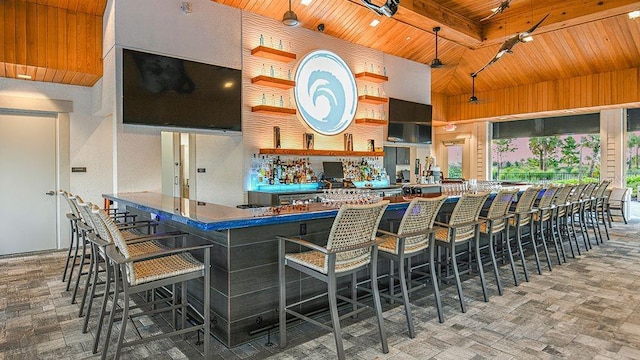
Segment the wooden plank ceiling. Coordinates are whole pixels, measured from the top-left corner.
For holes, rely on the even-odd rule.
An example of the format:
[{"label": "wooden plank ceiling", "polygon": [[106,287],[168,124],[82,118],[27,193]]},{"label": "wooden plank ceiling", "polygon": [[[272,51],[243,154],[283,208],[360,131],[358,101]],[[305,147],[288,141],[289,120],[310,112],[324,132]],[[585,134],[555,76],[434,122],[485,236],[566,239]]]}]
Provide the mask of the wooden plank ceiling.
[{"label": "wooden plank ceiling", "polygon": [[[630,11],[640,9],[640,2],[629,0],[513,0],[507,10],[485,22],[481,22],[501,1],[453,0],[401,0],[397,14],[392,18],[377,15],[363,6],[360,0],[313,0],[309,6],[301,5],[300,0],[293,0],[292,7],[303,27],[315,30],[320,23],[325,23],[325,34],[421,63],[430,64],[435,54],[435,37],[432,32],[433,26],[441,26],[438,56],[446,66],[432,70],[432,91],[449,96],[471,93],[470,74],[484,66],[496,53],[503,42],[512,36],[529,28],[548,13],[549,17],[534,33],[535,41],[516,45],[512,54],[508,54],[477,76],[476,91],[480,92],[554,80],[640,67],[640,19],[632,20],[626,15]],[[284,0],[211,0],[276,19],[281,19],[289,4]],[[374,18],[382,22],[375,28],[368,26]],[[378,5],[385,0],[371,0]]]},{"label": "wooden plank ceiling", "polygon": [[29,76],[30,80],[87,86],[91,86],[102,77],[102,18],[107,0],[1,0],[0,5],[0,76],[14,78]]},{"label": "wooden plank ceiling", "polygon": [[[489,61],[506,39],[529,28],[546,14],[551,14],[535,33],[535,41],[515,46],[512,54],[508,54],[480,74],[476,80],[476,91],[480,92],[640,67],[640,19],[630,20],[627,15],[628,11],[640,9],[640,2],[631,0],[513,0],[506,11],[485,22],[481,21],[501,0],[401,0],[399,12],[392,18],[377,15],[362,5],[361,0],[313,0],[309,6],[303,6],[299,0],[292,0],[292,6],[304,28],[315,30],[320,23],[325,23],[325,34],[421,63],[430,64],[435,52],[434,26],[441,26],[438,58],[446,65],[432,71],[432,91],[447,96],[467,95],[471,90],[471,74]],[[32,76],[33,80],[91,86],[102,76],[102,18],[107,0],[1,0],[0,5],[0,77],[16,77],[22,74]],[[280,20],[288,7],[287,0],[210,0]],[[381,20],[376,28],[368,26],[373,19]],[[371,0],[380,5],[385,0]]]}]

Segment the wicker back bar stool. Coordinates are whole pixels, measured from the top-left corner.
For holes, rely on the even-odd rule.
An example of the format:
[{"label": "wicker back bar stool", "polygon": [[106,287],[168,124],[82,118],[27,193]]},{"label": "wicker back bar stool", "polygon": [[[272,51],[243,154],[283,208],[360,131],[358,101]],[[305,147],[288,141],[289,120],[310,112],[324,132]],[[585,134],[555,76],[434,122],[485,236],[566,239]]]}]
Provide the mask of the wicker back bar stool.
[{"label": "wicker back bar stool", "polygon": [[[70,240],[62,278],[62,282],[67,281],[67,273],[70,271],[69,277],[71,277],[75,266],[79,245],[77,223],[80,219],[80,215],[78,210],[74,203],[70,200],[73,195],[63,190],[58,191],[66,201],[71,212],[66,214],[66,216],[70,223]],[[70,286],[70,281],[68,281],[66,290],[68,291]],[[71,254],[75,248],[75,253],[73,257]]]},{"label": "wicker back bar stool", "polygon": [[[279,245],[279,281],[280,291],[279,314],[279,337],[281,347],[286,347],[287,341],[287,314],[312,323],[322,328],[333,332],[339,360],[345,358],[340,322],[342,318],[355,315],[363,310],[365,305],[355,299],[356,272],[369,266],[374,306],[376,312],[380,338],[383,352],[388,354],[388,347],[384,328],[381,305],[377,281],[377,267],[378,243],[375,237],[378,226],[389,201],[381,201],[377,203],[360,205],[348,204],[341,206],[334,220],[325,246],[321,246],[302,239],[278,235]],[[287,285],[285,274],[287,266],[327,284],[327,292],[331,322],[331,326],[297,312],[292,309],[304,303],[320,298],[326,294],[321,294],[308,299],[288,304]],[[351,299],[337,293],[337,279],[351,275],[352,285]],[[337,302],[338,298],[353,305],[353,310],[339,317]],[[305,251],[294,253],[285,252],[287,244],[296,245]]]},{"label": "wicker back bar stool", "polygon": [[509,209],[519,189],[502,189],[496,195],[492,201],[485,217],[481,216],[478,218],[482,221],[480,225],[480,235],[488,238],[488,246],[495,276],[496,284],[499,295],[503,294],[496,257],[496,246],[495,239],[500,236],[501,244],[501,249],[507,248],[511,269],[515,280],[517,276],[511,248],[509,241],[509,224],[508,220],[511,216],[509,213]]},{"label": "wicker back bar stool", "polygon": [[[88,298],[87,308],[82,332],[87,333],[94,298],[98,297],[102,297],[102,303],[98,320],[98,324],[94,340],[93,353],[97,353],[106,312],[107,300],[111,294],[111,284],[115,281],[112,266],[106,254],[106,247],[114,244],[113,239],[100,215],[102,213],[106,217],[105,211],[90,203],[85,204],[79,203],[81,211],[86,208],[88,217],[91,221],[94,231],[88,234],[92,247],[92,253],[95,254],[90,277],[91,281],[85,289],[90,288],[90,295],[83,295],[83,301]],[[166,250],[168,248],[159,242],[153,240],[184,235],[187,234],[179,232],[160,234],[139,234],[132,230],[128,229],[121,231],[121,234],[126,235],[130,252],[136,256],[155,253]],[[101,282],[98,279],[101,264],[104,266],[105,280]],[[96,295],[96,289],[100,283],[104,283],[104,293]],[[141,227],[149,226],[147,222],[143,221]],[[130,226],[120,226],[120,228],[130,228]],[[155,306],[157,304],[152,301],[151,304]],[[151,228],[155,231],[155,225]]]},{"label": "wicker back bar stool", "polygon": [[[524,236],[524,231],[526,227],[529,227],[529,235],[532,240],[531,224],[532,214],[535,212],[534,205],[541,187],[535,186],[529,186],[522,194],[517,201],[514,211],[511,213],[513,217],[509,219],[510,226],[515,228],[515,235],[514,235],[523,270],[525,281],[529,282],[529,276],[526,264],[524,251],[522,244],[522,240]],[[518,284],[517,275],[516,278],[516,287]]]},{"label": "wicker back bar stool", "polygon": [[[590,236],[588,231],[592,224],[589,220],[589,216],[591,207],[592,195],[597,185],[596,183],[587,183],[581,195],[579,201],[579,211],[577,215],[578,220],[584,230],[583,236],[586,252],[592,248],[592,244]],[[598,238],[596,234],[595,228],[592,227],[592,231],[594,232],[594,237]]]},{"label": "wicker back bar stool", "polygon": [[573,258],[576,258],[571,243],[571,236],[569,229],[566,225],[567,220],[566,216],[569,205],[568,200],[570,194],[573,188],[573,185],[564,185],[559,188],[557,195],[553,200],[554,210],[552,213],[551,222],[552,231],[557,234],[559,242],[556,248],[556,253],[560,252],[563,262],[567,262],[565,247],[565,241],[567,241]]},{"label": "wicker back bar stool", "polygon": [[478,264],[481,283],[484,297],[484,301],[488,301],[488,299],[481,259],[480,258],[478,242],[479,234],[479,215],[482,208],[489,195],[488,191],[475,194],[467,193],[462,195],[456,204],[447,223],[436,222],[434,227],[435,239],[435,245],[443,247],[447,250],[448,256],[451,260],[462,313],[466,312],[466,306],[461,285],[457,261],[456,246],[460,244],[467,244],[471,241],[471,246],[475,247],[475,256]]},{"label": "wicker back bar stool", "polygon": [[573,237],[575,242],[577,254],[581,255],[580,245],[577,237],[579,229],[580,235],[584,238],[585,236],[584,225],[580,218],[581,204],[581,197],[587,185],[586,183],[582,183],[575,186],[572,191],[570,195],[568,200],[570,205],[569,206],[567,216],[568,223],[566,224],[572,229],[570,230],[574,235]]},{"label": "wicker back bar stool", "polygon": [[[114,283],[114,293],[102,358],[106,358],[108,352],[109,340],[113,327],[121,288],[123,293],[122,318],[114,359],[118,358],[123,347],[136,345],[147,341],[180,335],[195,331],[204,331],[204,356],[208,359],[210,348],[210,250],[212,245],[208,244],[193,246],[186,246],[186,235],[179,235],[182,239],[182,246],[174,247],[169,246],[159,251],[149,251],[144,249],[150,241],[145,240],[135,243],[140,245],[141,249],[137,250],[131,245],[132,241],[127,242],[114,220],[103,211],[99,211],[98,214],[109,233],[114,244],[105,246],[105,251],[110,263],[113,267]],[[137,316],[144,314],[154,314],[162,311],[171,311],[174,319],[173,323],[174,327],[173,331],[125,342],[124,339],[128,321]],[[173,290],[173,304],[163,308],[135,314],[130,314],[132,295],[149,291],[157,288],[170,286]],[[186,313],[189,305],[187,287],[188,281],[202,279],[203,283],[203,323],[186,327]],[[179,329],[176,325],[176,310],[181,310],[181,325]],[[154,240],[159,241],[173,240],[177,236],[168,236],[162,237],[157,236]],[[202,253],[203,261],[196,259],[190,252]],[[178,304],[176,284],[180,286],[180,296]]]},{"label": "wicker back bar stool", "polygon": [[411,263],[407,264],[407,260],[422,254],[428,256],[430,269],[430,276],[435,298],[438,317],[440,322],[444,322],[435,270],[433,246],[433,225],[439,210],[448,196],[441,196],[434,198],[416,198],[412,199],[401,220],[396,234],[378,228],[379,256],[390,260],[390,265],[393,269],[394,262],[398,264],[398,269],[401,292],[401,297],[397,297],[393,294],[395,276],[389,274],[389,294],[381,293],[381,296],[397,300],[403,303],[409,332],[409,337],[414,339],[415,333],[408,294],[427,285],[413,286],[409,291],[407,283],[412,281],[411,273],[415,269],[422,266],[411,267]]},{"label": "wicker back bar stool", "polygon": [[552,271],[552,264],[547,243],[549,236],[553,242],[557,256],[558,264],[561,264],[561,260],[558,249],[558,244],[555,232],[553,230],[551,224],[551,220],[555,207],[553,203],[559,191],[560,187],[552,184],[542,190],[542,193],[532,220],[532,237],[539,236],[540,243],[532,241],[534,253],[539,274],[541,274],[541,267],[538,254],[538,247],[541,245],[543,249],[549,271]]},{"label": "wicker back bar stool", "polygon": [[[593,219],[599,224],[601,218],[602,221],[602,226],[604,227],[607,240],[611,239],[609,233],[607,226],[606,217],[606,205],[607,197],[606,192],[608,188],[612,181],[609,179],[604,179],[600,184],[594,195],[595,200],[593,206]],[[603,243],[603,239],[601,233],[600,236],[601,243]]]}]

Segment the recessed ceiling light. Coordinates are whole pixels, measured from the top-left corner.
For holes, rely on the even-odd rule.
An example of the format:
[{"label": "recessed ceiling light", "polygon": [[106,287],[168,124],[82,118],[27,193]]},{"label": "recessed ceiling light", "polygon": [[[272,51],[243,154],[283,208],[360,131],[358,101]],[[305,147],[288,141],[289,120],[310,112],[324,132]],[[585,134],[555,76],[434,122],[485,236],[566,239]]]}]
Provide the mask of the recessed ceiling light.
[{"label": "recessed ceiling light", "polygon": [[21,79],[30,79],[28,80],[32,79],[32,76],[24,74],[18,74],[17,77]]},{"label": "recessed ceiling light", "polygon": [[306,6],[310,5],[313,0],[301,0],[301,4],[305,6]]},{"label": "recessed ceiling light", "polygon": [[371,27],[375,27],[381,22],[377,19],[373,19],[370,24]]},{"label": "recessed ceiling light", "polygon": [[634,10],[636,11],[629,12],[628,15],[630,19],[635,19],[640,17],[640,10]]},{"label": "recessed ceiling light", "polygon": [[408,36],[407,35],[406,40],[411,40],[411,38],[412,37]]}]

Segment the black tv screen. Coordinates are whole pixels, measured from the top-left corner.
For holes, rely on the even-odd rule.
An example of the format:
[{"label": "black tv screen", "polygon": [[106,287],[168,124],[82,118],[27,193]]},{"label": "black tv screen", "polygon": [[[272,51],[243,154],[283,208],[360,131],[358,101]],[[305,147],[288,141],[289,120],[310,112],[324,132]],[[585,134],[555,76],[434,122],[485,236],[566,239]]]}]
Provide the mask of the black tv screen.
[{"label": "black tv screen", "polygon": [[390,122],[388,126],[388,135],[387,140],[391,142],[415,143],[424,144],[432,144],[432,129],[431,125],[411,123],[394,123]]},{"label": "black tv screen", "polygon": [[416,123],[431,124],[432,120],[432,109],[431,105],[423,104],[393,98],[389,98],[389,121],[399,123]]},{"label": "black tv screen", "polygon": [[324,176],[325,179],[343,179],[344,177],[343,167],[342,162],[323,162],[323,166]]},{"label": "black tv screen", "polygon": [[122,75],[123,95],[123,123],[134,124],[208,129],[230,131],[241,131],[241,112],[242,108],[241,83],[241,70],[234,69],[137,51],[123,49]]}]

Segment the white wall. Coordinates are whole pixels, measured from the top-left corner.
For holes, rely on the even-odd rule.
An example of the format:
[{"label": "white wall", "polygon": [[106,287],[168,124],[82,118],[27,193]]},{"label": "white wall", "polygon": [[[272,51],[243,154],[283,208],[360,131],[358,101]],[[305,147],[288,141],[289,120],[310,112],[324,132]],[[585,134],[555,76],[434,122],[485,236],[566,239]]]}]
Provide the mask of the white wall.
[{"label": "white wall", "polygon": [[112,185],[109,168],[110,150],[109,144],[111,132],[101,124],[101,118],[92,116],[92,88],[40,82],[0,78],[0,95],[37,99],[65,100],[73,102],[73,110],[69,115],[69,136],[70,166],[80,166],[88,168],[86,173],[70,173],[70,169],[66,169],[70,177],[70,188],[65,190],[81,195],[85,200],[102,204],[102,193],[110,192]]},{"label": "white wall", "polygon": [[[193,12],[187,15],[180,10],[181,1],[136,0],[128,1],[108,2],[103,24],[105,35],[103,50],[104,60],[104,75],[96,102],[96,111],[106,114],[113,128],[113,162],[114,192],[149,191],[161,192],[162,184],[161,166],[162,158],[160,129],[151,127],[123,125],[120,116],[121,82],[118,78],[122,48],[134,49],[239,69],[242,65],[241,56],[241,11],[206,0],[192,0]],[[239,165],[242,161],[242,145],[231,141],[236,148],[222,152],[206,148],[212,141],[203,141],[203,145],[197,145],[202,154],[217,154],[219,161],[231,160]],[[242,200],[242,183],[239,181],[223,191],[216,187],[202,186],[204,198],[228,198],[224,193],[237,193]],[[235,205],[243,201],[229,198],[232,202],[222,204]],[[237,166],[235,171],[241,172],[241,168]],[[229,158],[230,154],[238,158]]]}]

